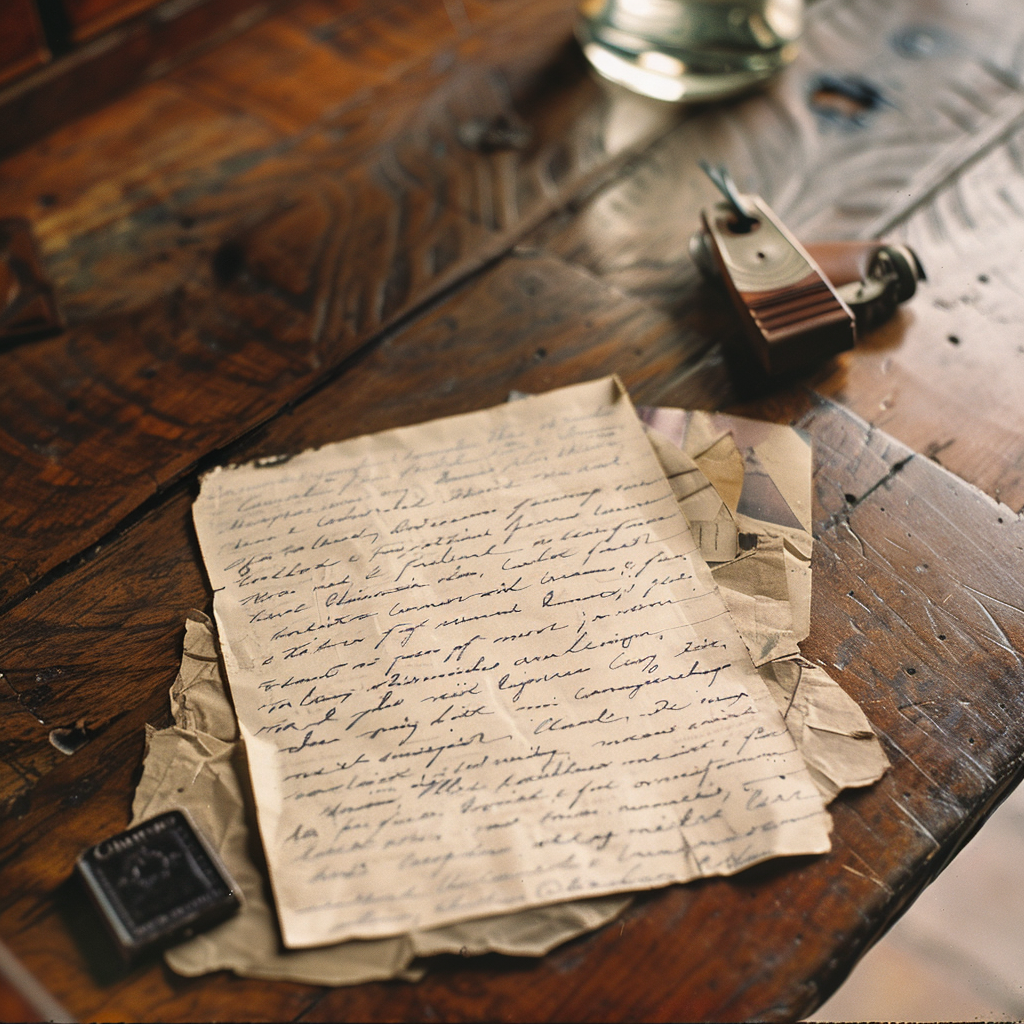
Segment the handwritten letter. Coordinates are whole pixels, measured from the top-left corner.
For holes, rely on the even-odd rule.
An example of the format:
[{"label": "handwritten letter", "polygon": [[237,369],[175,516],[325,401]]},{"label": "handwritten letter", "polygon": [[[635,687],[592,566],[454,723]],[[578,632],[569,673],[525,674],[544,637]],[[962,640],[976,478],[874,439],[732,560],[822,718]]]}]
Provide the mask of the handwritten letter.
[{"label": "handwritten letter", "polygon": [[193,513],[212,585],[228,677],[248,755],[261,831],[285,942],[294,947],[393,934],[536,905],[735,872],[768,856],[827,851],[828,819],[813,783],[731,623],[632,408],[615,381],[603,380],[476,413],[342,442],[280,462],[214,470],[205,479]]}]

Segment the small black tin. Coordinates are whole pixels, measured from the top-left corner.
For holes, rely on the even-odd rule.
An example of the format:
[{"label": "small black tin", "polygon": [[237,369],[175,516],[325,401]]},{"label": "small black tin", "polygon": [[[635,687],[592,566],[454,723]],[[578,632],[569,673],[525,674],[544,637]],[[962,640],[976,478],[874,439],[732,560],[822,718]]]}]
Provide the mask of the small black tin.
[{"label": "small black tin", "polygon": [[184,812],[173,809],[87,849],[76,862],[76,871],[101,915],[125,963],[132,963],[142,952],[172,944],[231,916],[240,907],[237,888],[213,851],[207,846]]}]

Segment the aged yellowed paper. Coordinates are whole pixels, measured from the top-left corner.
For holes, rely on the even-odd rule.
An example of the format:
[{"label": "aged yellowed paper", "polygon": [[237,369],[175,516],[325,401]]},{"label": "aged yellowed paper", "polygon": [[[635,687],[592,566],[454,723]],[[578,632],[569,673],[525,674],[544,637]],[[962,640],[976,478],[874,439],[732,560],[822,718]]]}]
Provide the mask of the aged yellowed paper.
[{"label": "aged yellowed paper", "polygon": [[293,947],[394,934],[531,906],[732,872],[772,855],[826,851],[828,820],[812,782],[733,627],[631,406],[614,381],[601,381],[476,413],[344,442],[279,463],[218,470],[206,477],[194,516],[211,580],[227,672],[249,761],[259,821],[285,943]]},{"label": "aged yellowed paper", "polygon": [[612,895],[549,905],[391,937],[300,949],[283,949],[263,872],[252,855],[254,830],[244,793],[247,772],[239,749],[237,723],[220,675],[217,643],[209,619],[194,610],[187,619],[181,669],[170,692],[173,727],[157,731],[148,726],[145,762],[133,804],[133,825],[170,809],[185,809],[207,840],[211,842],[241,892],[242,911],[225,922],[165,951],[165,960],[179,975],[194,976],[227,968],[243,976],[289,980],[322,985],[346,985],[397,977],[414,981],[424,974],[423,966],[413,966],[414,959],[442,953],[468,955],[496,952],[512,956],[538,957],[563,942],[608,923],[630,904],[629,895]]},{"label": "aged yellowed paper", "polygon": [[[797,644],[809,634],[811,606],[811,491],[812,469],[810,439],[791,427],[722,414],[664,408],[643,408],[637,411],[649,428],[649,438],[712,571],[725,605],[825,800],[830,802],[843,788],[870,785],[884,774],[889,762],[863,711],[825,671],[804,659]],[[718,493],[719,485],[723,491],[737,496],[732,512]],[[707,451],[720,453],[714,462],[706,458]],[[726,541],[734,537],[737,542],[730,553]],[[703,470],[716,477],[714,485]]]}]

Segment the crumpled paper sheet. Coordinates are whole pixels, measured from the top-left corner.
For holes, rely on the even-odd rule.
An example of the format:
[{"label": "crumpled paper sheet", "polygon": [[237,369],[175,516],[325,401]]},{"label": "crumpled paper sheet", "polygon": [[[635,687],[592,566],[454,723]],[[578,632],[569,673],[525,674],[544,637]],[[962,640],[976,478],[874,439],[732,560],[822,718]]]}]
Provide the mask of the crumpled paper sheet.
[{"label": "crumpled paper sheet", "polygon": [[[794,428],[722,414],[650,407],[637,410],[646,424],[684,454],[718,494],[722,494],[726,512],[719,512],[716,521],[720,523],[728,516],[739,534],[776,538],[783,542],[795,644],[806,638],[810,627],[811,573],[810,561],[813,544],[811,529],[811,495],[812,453],[808,437]],[[706,556],[709,562],[725,560]],[[690,518],[690,510],[684,505],[684,513]],[[691,489],[698,490],[697,483],[691,483]]]},{"label": "crumpled paper sheet", "polygon": [[739,551],[738,529],[733,512],[721,495],[694,459],[657,431],[648,429],[647,436],[664,471],[678,503],[689,525],[695,542],[709,566],[735,558]]},{"label": "crumpled paper sheet", "polygon": [[[811,596],[811,501],[812,453],[808,438],[793,428],[721,414],[645,407],[637,411],[648,427],[648,437],[668,476],[685,516],[701,518],[703,530],[693,532],[745,643],[827,803],[843,789],[871,785],[888,769],[888,760],[862,709],[824,670],[801,657],[799,643],[809,635]],[[733,529],[737,539],[734,553],[715,536],[710,544],[704,540],[712,525],[723,535]]]},{"label": "crumpled paper sheet", "polygon": [[[783,540],[746,517],[742,538],[737,515],[691,456],[680,449],[656,429],[648,430],[648,437],[703,554],[756,667],[776,658],[800,655],[792,614],[793,594],[788,580]],[[738,497],[743,484],[743,464],[740,456],[738,465],[739,481],[735,479],[737,464],[735,460],[720,460],[710,468],[714,471],[727,465],[733,479],[717,482]],[[720,450],[726,446],[719,441],[715,446]]]},{"label": "crumpled paper sheet", "polygon": [[[867,785],[879,778],[889,764],[862,710],[824,671],[800,657],[798,644],[809,632],[811,584],[810,447],[798,432],[784,427],[678,410],[651,410],[662,416],[649,436],[743,638],[826,800],[846,787]],[[174,807],[185,807],[217,850],[242,891],[244,906],[235,918],[165,953],[168,964],[179,974],[194,976],[226,968],[244,976],[337,985],[392,978],[415,980],[425,972],[412,964],[414,958],[447,952],[468,955],[490,952],[535,956],[614,919],[632,900],[628,895],[565,903],[386,939],[291,951],[281,945],[256,831],[248,826],[255,819],[236,719],[224,687],[212,622],[198,611],[188,617],[182,668],[169,693],[176,726],[166,730],[148,730],[146,763],[133,806],[133,823]],[[753,430],[757,441],[740,448]]]},{"label": "crumpled paper sheet", "polygon": [[800,652],[795,633],[785,557],[784,543],[780,538],[765,535],[758,538],[756,546],[748,550],[742,550],[730,561],[712,567],[712,574],[747,646],[754,664],[759,667],[782,658],[798,656]]},{"label": "crumpled paper sheet", "polygon": [[829,803],[842,789],[868,786],[882,776],[889,763],[862,709],[819,667],[801,658],[779,661],[763,666],[759,671],[775,701],[783,711],[786,723],[820,791]]},{"label": "crumpled paper sheet", "polygon": [[286,950],[281,944],[256,829],[249,826],[255,817],[236,719],[223,683],[212,621],[201,612],[189,612],[181,669],[170,691],[174,727],[158,731],[149,726],[143,774],[134,796],[132,825],[171,808],[185,808],[219,855],[240,889],[244,905],[234,918],[164,953],[168,965],[180,975],[194,976],[225,968],[243,976],[339,986],[398,977],[414,981],[425,972],[410,966],[415,958],[443,953],[470,955],[495,952],[518,956],[540,956],[561,943],[609,922],[627,907],[631,897],[617,895],[548,906],[380,940],[350,942],[302,950]]}]

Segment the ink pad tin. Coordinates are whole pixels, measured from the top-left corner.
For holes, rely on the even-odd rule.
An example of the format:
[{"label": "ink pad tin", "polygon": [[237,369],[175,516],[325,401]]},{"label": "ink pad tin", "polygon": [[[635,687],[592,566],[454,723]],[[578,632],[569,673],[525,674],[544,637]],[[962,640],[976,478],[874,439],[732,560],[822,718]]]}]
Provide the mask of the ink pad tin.
[{"label": "ink pad tin", "polygon": [[236,885],[183,811],[173,809],[88,848],[78,859],[75,870],[102,918],[124,961],[129,963],[148,950],[172,944],[231,916],[240,906]]}]

